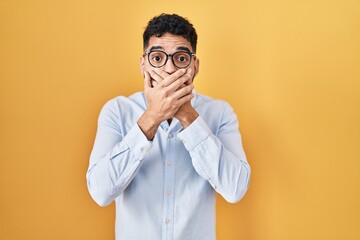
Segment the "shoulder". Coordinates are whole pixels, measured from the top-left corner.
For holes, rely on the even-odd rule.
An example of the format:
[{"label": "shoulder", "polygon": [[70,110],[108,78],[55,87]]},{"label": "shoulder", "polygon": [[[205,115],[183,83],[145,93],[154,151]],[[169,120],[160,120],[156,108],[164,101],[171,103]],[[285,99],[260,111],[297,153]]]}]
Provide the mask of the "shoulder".
[{"label": "shoulder", "polygon": [[205,95],[199,94],[197,92],[197,99],[196,97],[195,107],[200,108],[198,109],[203,109],[215,111],[218,113],[221,112],[233,111],[233,110],[229,103],[224,100],[213,98]]},{"label": "shoulder", "polygon": [[145,97],[144,96],[143,92],[138,92],[128,96],[118,96],[111,99],[106,102],[103,107],[103,110],[113,110],[111,111],[122,109],[137,107],[142,107],[146,105]]},{"label": "shoulder", "polygon": [[216,99],[205,95],[197,94],[196,100],[194,104],[195,108],[208,125],[214,134],[216,134],[225,126],[230,124],[236,127],[237,125],[237,117],[233,109],[228,102],[224,100]]},{"label": "shoulder", "polygon": [[103,106],[100,113],[100,119],[103,115],[105,117],[109,117],[113,119],[117,119],[132,116],[136,116],[143,113],[145,111],[146,107],[146,103],[145,98],[143,92],[139,92],[135,93],[130,96],[118,96],[111,99],[106,102]]}]

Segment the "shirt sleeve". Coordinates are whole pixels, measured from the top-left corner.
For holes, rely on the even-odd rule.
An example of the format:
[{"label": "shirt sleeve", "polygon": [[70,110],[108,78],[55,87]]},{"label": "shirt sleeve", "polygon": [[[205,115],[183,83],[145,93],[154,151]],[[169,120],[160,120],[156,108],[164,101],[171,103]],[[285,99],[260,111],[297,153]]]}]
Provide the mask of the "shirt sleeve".
[{"label": "shirt sleeve", "polygon": [[178,138],[183,142],[191,157],[193,166],[199,175],[208,181],[215,190],[220,194],[229,202],[234,203],[240,200],[244,195],[248,188],[250,180],[250,167],[247,161],[242,145],[241,136],[239,131],[237,118],[230,106],[225,105],[223,113],[215,136],[203,118],[200,116],[190,125],[178,134]]},{"label": "shirt sleeve", "polygon": [[86,176],[88,189],[93,199],[101,206],[105,206],[109,204],[125,190],[137,172],[141,165],[141,161],[152,146],[152,142],[149,142],[139,127],[136,123],[125,136],[121,131],[121,120],[117,113],[115,104],[110,101],[103,108],[100,114],[98,122],[98,127],[94,145],[90,158],[90,164]]}]

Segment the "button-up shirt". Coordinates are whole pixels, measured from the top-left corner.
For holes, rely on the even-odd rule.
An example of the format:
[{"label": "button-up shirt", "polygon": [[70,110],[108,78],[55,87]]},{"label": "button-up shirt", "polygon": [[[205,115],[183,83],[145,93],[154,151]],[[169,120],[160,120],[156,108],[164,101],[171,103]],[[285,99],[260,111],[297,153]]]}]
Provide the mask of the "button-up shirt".
[{"label": "button-up shirt", "polygon": [[128,97],[117,97],[107,102],[101,111],[98,121],[98,128],[87,174],[87,182],[89,191],[93,199],[101,206],[106,206],[115,200],[116,206],[116,216],[115,231],[117,240],[212,240],[216,239],[215,226],[215,204],[217,191],[228,202],[234,203],[240,200],[247,190],[249,185],[250,171],[242,145],[237,118],[233,110],[226,102],[210,98],[196,93],[191,103],[200,116],[184,130],[178,120],[174,118],[169,126],[168,121],[162,122],[159,127],[153,140],[149,142],[137,124],[138,119],[145,112],[147,105],[143,91]]}]

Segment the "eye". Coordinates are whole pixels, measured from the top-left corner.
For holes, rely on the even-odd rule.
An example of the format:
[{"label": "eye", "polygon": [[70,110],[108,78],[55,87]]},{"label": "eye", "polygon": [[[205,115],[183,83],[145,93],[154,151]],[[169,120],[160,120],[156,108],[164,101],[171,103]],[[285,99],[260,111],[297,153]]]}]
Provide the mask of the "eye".
[{"label": "eye", "polygon": [[178,62],[182,62],[183,63],[188,61],[189,60],[189,56],[186,55],[188,54],[178,54],[177,56],[176,54],[176,59],[174,59]]},{"label": "eye", "polygon": [[183,62],[187,61],[187,58],[185,56],[182,56],[177,59],[181,62]]},{"label": "eye", "polygon": [[152,58],[153,61],[157,62],[161,62],[162,61],[162,57],[159,55],[153,55]]}]

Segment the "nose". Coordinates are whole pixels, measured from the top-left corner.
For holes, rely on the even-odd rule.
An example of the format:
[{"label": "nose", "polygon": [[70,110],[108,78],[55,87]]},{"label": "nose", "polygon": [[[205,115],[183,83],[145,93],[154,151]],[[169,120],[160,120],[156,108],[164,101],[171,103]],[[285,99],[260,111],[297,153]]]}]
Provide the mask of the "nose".
[{"label": "nose", "polygon": [[173,63],[171,58],[169,56],[169,58],[165,65],[164,66],[164,71],[170,74],[174,73],[177,69],[175,65]]}]

